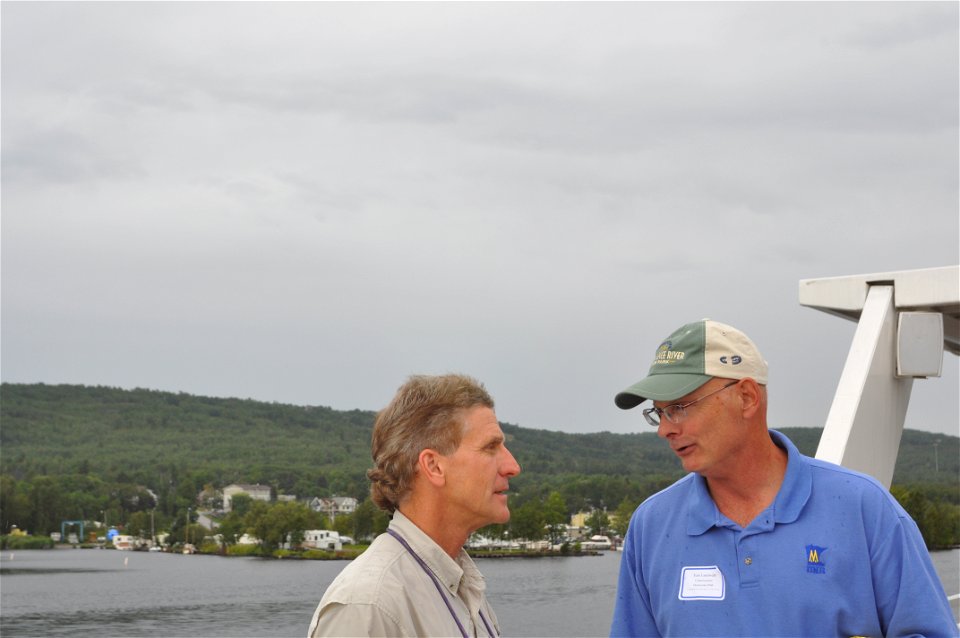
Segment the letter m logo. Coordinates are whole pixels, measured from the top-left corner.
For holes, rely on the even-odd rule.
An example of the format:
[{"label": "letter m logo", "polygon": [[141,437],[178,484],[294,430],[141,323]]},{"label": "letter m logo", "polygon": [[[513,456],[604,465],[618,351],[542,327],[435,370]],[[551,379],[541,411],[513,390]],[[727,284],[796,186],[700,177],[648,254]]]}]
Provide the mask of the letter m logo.
[{"label": "letter m logo", "polygon": [[822,559],[822,555],[827,551],[827,548],[814,545],[809,545],[805,546],[807,562],[807,572],[817,574],[826,574],[826,566]]}]

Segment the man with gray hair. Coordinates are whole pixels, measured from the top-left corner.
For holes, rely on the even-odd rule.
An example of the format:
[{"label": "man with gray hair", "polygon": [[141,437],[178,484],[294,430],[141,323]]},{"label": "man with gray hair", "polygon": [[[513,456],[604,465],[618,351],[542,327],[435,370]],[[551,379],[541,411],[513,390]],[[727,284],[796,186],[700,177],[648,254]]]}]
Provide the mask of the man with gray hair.
[{"label": "man with gray hair", "polygon": [[481,383],[467,376],[452,375],[411,377],[399,390],[388,406],[377,415],[372,437],[373,468],[368,471],[373,502],[394,515],[385,534],[379,535],[365,552],[342,571],[324,593],[311,622],[308,636],[500,636],[499,623],[485,596],[483,577],[463,548],[470,534],[485,525],[508,522],[510,515],[507,503],[508,480],[520,472],[520,467],[505,445],[505,438],[494,412],[494,402]]},{"label": "man with gray hair", "polygon": [[642,503],[631,518],[623,552],[611,636],[957,636],[952,613],[917,526],[893,497],[872,477],[802,455],[788,438],[767,426],[767,365],[754,343],[738,329],[708,319],[684,325],[659,344],[647,376],[614,397],[617,406],[626,410],[652,399],[653,406],[641,411],[645,420],[670,446],[689,475]]}]

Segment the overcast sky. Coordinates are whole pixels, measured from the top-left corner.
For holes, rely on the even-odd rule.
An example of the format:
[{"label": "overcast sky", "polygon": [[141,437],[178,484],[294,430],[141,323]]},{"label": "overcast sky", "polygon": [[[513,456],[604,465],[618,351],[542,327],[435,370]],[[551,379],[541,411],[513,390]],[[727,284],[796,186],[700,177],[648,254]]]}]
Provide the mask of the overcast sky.
[{"label": "overcast sky", "polygon": [[[2,381],[135,387],[349,409],[379,410],[409,374],[459,371],[479,377],[495,397],[499,419],[526,427],[574,432],[647,430],[638,411],[618,411],[612,396],[645,375],[656,346],[679,325],[708,316],[751,334],[770,364],[771,426],[823,426],[856,325],[798,304],[800,279],[955,265],[960,262],[959,3],[209,3],[2,3]],[[945,353],[943,378],[916,381],[906,427],[959,434],[958,358]]]}]

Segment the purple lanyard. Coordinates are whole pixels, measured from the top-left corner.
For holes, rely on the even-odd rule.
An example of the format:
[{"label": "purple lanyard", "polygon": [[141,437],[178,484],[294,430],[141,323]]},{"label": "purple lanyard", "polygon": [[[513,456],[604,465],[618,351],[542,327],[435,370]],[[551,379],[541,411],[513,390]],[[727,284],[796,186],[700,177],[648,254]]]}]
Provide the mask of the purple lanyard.
[{"label": "purple lanyard", "polygon": [[[414,551],[404,538],[392,529],[386,529],[387,533],[394,537],[404,547],[431,579],[441,597],[444,601],[449,612],[456,623],[460,631],[463,638],[470,638],[463,625],[454,611],[451,604],[443,590],[443,588],[436,576],[421,557]],[[489,636],[496,638],[497,634],[496,635],[484,616],[482,610],[478,610],[479,615],[487,630]]]}]

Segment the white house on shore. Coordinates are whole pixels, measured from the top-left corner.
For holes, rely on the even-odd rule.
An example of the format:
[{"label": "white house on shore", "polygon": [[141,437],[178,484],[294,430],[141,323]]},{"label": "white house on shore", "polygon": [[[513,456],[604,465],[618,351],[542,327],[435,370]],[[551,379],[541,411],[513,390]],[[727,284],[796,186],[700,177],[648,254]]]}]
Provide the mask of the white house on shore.
[{"label": "white house on shore", "polygon": [[303,537],[302,546],[305,548],[320,549],[330,551],[338,551],[342,549],[342,543],[339,533],[335,531],[325,530],[306,530]]},{"label": "white house on shore", "polygon": [[247,533],[245,533],[237,539],[237,544],[242,545],[258,545],[261,543],[260,539]]},{"label": "white house on shore", "polygon": [[332,497],[316,497],[311,500],[309,504],[310,508],[314,511],[321,512],[327,515],[331,523],[333,522],[338,515],[351,514],[356,511],[358,504],[357,498],[349,497],[344,497],[334,496]]},{"label": "white house on shore", "polygon": [[254,500],[271,501],[271,487],[258,484],[232,484],[227,486],[223,490],[223,508],[225,512],[231,512],[232,498],[238,494],[245,494],[249,496]]}]

